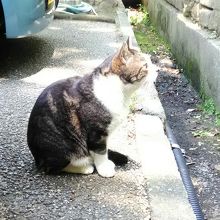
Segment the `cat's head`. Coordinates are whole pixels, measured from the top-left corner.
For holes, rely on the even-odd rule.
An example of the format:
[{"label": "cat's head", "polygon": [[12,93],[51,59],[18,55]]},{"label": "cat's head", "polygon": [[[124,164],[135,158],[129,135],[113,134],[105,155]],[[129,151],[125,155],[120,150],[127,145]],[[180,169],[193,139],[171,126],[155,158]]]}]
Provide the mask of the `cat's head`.
[{"label": "cat's head", "polygon": [[142,81],[148,74],[148,66],[146,58],[146,56],[138,50],[133,48],[131,42],[130,38],[127,38],[129,39],[125,42],[123,44],[119,51],[115,54],[110,65],[110,70],[111,74],[115,74],[118,75],[125,85],[126,84],[136,84]]}]

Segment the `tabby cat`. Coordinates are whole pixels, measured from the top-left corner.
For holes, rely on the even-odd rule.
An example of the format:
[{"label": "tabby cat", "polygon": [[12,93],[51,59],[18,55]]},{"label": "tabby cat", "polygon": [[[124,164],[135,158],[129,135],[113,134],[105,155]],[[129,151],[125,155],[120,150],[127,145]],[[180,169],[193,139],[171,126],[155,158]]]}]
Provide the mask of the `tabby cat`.
[{"label": "tabby cat", "polygon": [[115,173],[115,165],[121,165],[126,164],[128,160],[126,156],[107,149],[108,143],[108,139],[112,132],[121,121],[126,118],[129,110],[128,106],[129,100],[133,92],[140,86],[148,72],[146,61],[143,54],[133,48],[128,38],[116,54],[108,58],[89,75],[73,77],[58,81],[47,87],[39,96],[32,110],[29,120],[27,136],[28,145],[35,159],[36,165],[39,169],[43,169],[47,172],[54,173],[62,171],[70,173],[74,173],[89,174],[93,173],[95,168],[100,176],[105,177],[112,177]]}]

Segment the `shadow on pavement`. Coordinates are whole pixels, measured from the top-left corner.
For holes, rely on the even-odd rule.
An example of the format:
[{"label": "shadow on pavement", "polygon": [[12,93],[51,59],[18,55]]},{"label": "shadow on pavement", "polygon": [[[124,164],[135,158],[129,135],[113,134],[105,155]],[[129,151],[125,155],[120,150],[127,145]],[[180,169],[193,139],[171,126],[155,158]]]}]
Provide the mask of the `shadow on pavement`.
[{"label": "shadow on pavement", "polygon": [[9,39],[5,40],[5,39],[0,40],[0,78],[8,78],[19,79],[25,76],[31,75],[37,72],[46,66],[49,62],[53,54],[54,50],[54,45],[47,41],[41,38],[35,36],[33,37],[24,38],[18,39]]}]

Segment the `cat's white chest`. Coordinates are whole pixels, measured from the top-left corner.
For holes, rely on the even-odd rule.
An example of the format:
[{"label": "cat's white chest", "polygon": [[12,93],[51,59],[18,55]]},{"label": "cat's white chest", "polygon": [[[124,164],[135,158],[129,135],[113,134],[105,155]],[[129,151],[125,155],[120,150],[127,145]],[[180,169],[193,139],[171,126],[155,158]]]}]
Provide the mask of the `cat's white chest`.
[{"label": "cat's white chest", "polygon": [[125,97],[123,92],[124,90],[123,85],[124,87],[123,83],[117,75],[104,76],[100,75],[97,79],[94,80],[94,93],[96,97],[106,108],[111,114],[112,118],[112,120],[110,124],[107,129],[108,129],[109,133],[112,133],[115,129],[127,116],[129,111],[128,107],[126,103]]},{"label": "cat's white chest", "polygon": [[107,129],[109,134],[110,135],[119,125],[120,124],[125,120],[127,119],[127,117],[129,110],[125,108],[120,112],[121,113],[117,115],[113,115],[112,120],[110,124]]}]

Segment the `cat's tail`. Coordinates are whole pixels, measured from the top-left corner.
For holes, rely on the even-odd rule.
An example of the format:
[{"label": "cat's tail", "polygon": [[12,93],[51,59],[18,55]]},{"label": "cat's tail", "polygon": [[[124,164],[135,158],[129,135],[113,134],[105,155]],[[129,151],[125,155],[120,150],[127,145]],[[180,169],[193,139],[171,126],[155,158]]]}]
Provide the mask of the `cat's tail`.
[{"label": "cat's tail", "polygon": [[115,151],[113,151],[109,149],[108,150],[108,156],[109,160],[113,161],[115,165],[120,166],[122,166],[128,163],[128,158],[127,156]]}]

